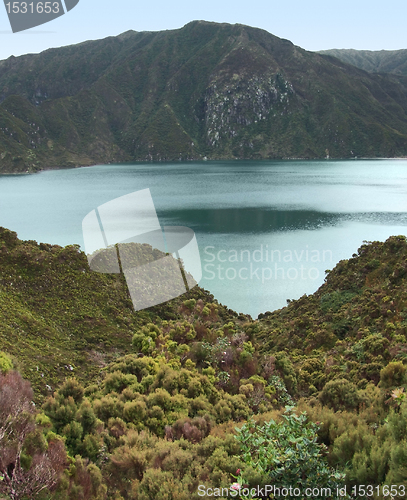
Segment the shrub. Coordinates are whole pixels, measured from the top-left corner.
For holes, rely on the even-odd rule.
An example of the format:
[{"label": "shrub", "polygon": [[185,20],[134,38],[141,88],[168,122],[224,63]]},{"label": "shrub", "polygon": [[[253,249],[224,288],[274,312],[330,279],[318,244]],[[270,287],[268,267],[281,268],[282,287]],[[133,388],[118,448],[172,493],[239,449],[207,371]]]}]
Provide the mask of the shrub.
[{"label": "shrub", "polygon": [[179,419],[171,426],[166,426],[165,430],[166,438],[170,440],[183,438],[193,443],[201,442],[203,438],[207,437],[211,429],[211,423],[207,415],[207,418],[199,417],[195,417],[193,420],[187,417]]},{"label": "shrub", "polygon": [[134,485],[132,493],[136,496],[131,497],[141,500],[190,500],[190,494],[186,486],[183,485],[174,475],[171,471],[163,471],[159,469],[150,468],[145,473],[141,482]]},{"label": "shrub", "polygon": [[[246,465],[252,467],[261,473],[265,484],[272,484],[276,487],[285,488],[289,485],[294,488],[317,487],[329,487],[334,491],[343,484],[345,475],[328,467],[327,463],[322,456],[325,446],[317,442],[318,425],[308,422],[305,412],[297,416],[294,412],[292,407],[287,407],[282,422],[276,423],[273,419],[259,426],[252,419],[240,429],[236,428],[237,434],[236,438],[241,446],[242,458]],[[316,499],[326,497],[318,496],[312,496]],[[288,495],[286,498],[297,498]]]},{"label": "shrub", "polygon": [[380,387],[386,389],[388,388],[402,385],[406,379],[406,368],[400,360],[396,362],[391,362],[385,367],[380,371]]},{"label": "shrub", "polygon": [[297,386],[297,380],[295,371],[292,363],[288,356],[283,352],[278,352],[275,356],[275,365],[276,369],[280,371],[283,380],[288,390],[291,394],[296,392]]},{"label": "shrub", "polygon": [[13,367],[13,365],[12,361],[9,356],[5,353],[0,351],[0,373],[4,375],[5,374],[10,371]]},{"label": "shrub", "polygon": [[84,393],[84,387],[74,378],[70,378],[72,379],[67,379],[59,389],[58,393],[65,398],[72,397],[75,403],[81,403]]},{"label": "shrub", "polygon": [[319,398],[322,404],[334,409],[335,411],[342,410],[349,410],[357,408],[361,402],[361,400],[356,385],[345,379],[335,379],[328,382],[324,387],[319,396]]},{"label": "shrub", "polygon": [[184,306],[188,308],[191,312],[193,310],[196,304],[196,300],[194,299],[190,299],[183,302]]},{"label": "shrub", "polygon": [[25,498],[37,498],[41,493],[54,491],[60,483],[62,474],[67,464],[67,457],[63,441],[51,433],[45,438],[40,422],[44,423],[48,428],[49,422],[43,415],[36,419],[38,412],[32,402],[33,393],[29,382],[24,380],[18,372],[10,371],[5,375],[0,375],[0,496],[6,495],[14,500],[21,500]]}]

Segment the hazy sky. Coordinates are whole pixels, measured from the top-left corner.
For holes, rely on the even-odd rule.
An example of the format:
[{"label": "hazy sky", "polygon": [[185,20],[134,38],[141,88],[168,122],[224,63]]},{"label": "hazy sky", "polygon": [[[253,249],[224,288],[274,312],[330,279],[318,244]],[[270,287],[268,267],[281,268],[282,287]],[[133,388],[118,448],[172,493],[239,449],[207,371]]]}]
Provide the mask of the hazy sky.
[{"label": "hazy sky", "polygon": [[239,23],[261,28],[292,42],[308,50],[319,50],[333,48],[349,48],[375,50],[407,48],[407,0],[389,0],[385,2],[374,0],[221,0],[188,1],[184,0],[152,0],[148,1],[126,0],[80,0],[79,4],[70,12],[51,22],[24,32],[12,34],[5,7],[0,5],[0,59],[32,52],[40,52],[48,48],[78,43],[87,40],[114,36],[128,30],[143,31],[154,31],[179,28],[191,21],[197,19],[220,22]]}]

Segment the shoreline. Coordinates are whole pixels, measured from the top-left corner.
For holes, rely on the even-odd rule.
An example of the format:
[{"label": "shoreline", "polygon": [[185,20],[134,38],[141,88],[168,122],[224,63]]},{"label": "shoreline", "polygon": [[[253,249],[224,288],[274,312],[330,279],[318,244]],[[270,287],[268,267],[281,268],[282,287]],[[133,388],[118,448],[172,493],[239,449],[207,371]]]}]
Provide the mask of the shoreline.
[{"label": "shoreline", "polygon": [[144,160],[135,160],[124,162],[119,162],[95,163],[73,166],[68,166],[44,167],[38,170],[21,172],[0,172],[0,176],[15,175],[29,175],[38,174],[42,172],[53,170],[68,170],[82,168],[87,168],[97,166],[102,166],[115,164],[118,165],[130,165],[143,163],[150,164],[180,163],[205,162],[244,161],[250,161],[263,162],[267,161],[271,162],[300,161],[323,161],[327,162],[350,161],[375,161],[387,161],[392,160],[396,161],[407,160],[407,156],[403,156],[401,157],[363,157],[341,158],[309,158],[293,157],[261,159],[241,158],[216,158],[177,160],[163,160],[155,161],[146,159]]}]

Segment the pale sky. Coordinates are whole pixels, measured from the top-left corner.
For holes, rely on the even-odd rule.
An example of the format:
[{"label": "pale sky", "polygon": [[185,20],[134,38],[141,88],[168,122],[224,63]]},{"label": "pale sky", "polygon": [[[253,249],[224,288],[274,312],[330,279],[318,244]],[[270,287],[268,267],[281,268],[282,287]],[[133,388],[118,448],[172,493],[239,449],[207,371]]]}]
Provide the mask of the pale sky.
[{"label": "pale sky", "polygon": [[202,20],[244,24],[264,29],[277,36],[288,39],[307,50],[320,50],[334,48],[348,48],[374,50],[407,48],[407,0],[389,0],[385,2],[373,0],[206,0],[197,2],[182,0],[151,0],[147,2],[131,0],[80,0],[79,4],[68,13],[44,25],[16,34],[12,33],[5,8],[0,5],[0,59],[5,59],[12,55],[40,52],[48,48],[73,44],[92,39],[98,39],[117,35],[128,30],[143,31],[155,31],[179,28],[193,20]]}]

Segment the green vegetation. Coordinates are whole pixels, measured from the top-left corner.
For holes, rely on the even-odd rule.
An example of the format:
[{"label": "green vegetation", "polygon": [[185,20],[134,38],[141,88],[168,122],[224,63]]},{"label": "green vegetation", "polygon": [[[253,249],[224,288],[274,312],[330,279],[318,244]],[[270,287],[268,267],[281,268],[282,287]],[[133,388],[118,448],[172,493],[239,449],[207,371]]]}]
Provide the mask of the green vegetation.
[{"label": "green vegetation", "polygon": [[[256,425],[252,420],[238,429],[237,439],[241,446],[242,457],[246,465],[261,473],[263,477],[263,485],[271,484],[277,488],[284,488],[288,486],[304,491],[308,487],[313,488],[316,484],[320,488],[329,488],[333,493],[332,497],[337,499],[336,489],[344,486],[345,475],[329,468],[321,454],[326,446],[318,443],[317,424],[307,423],[305,412],[297,416],[293,411],[293,407],[286,407],[282,422],[277,423],[271,420],[261,425]],[[314,495],[313,498],[325,499],[327,495]],[[294,499],[297,495],[287,495],[286,498]]]},{"label": "green vegetation", "polygon": [[[90,271],[87,258],[77,245],[71,245],[64,248],[31,241],[19,241],[14,232],[0,228],[0,288],[0,349],[15,357],[22,374],[30,380],[38,397],[46,396],[69,375],[75,376],[87,385],[99,379],[101,369],[119,356],[133,352],[132,339],[137,332],[143,335],[145,325],[171,320],[175,321],[169,325],[182,324],[185,318],[192,315],[199,340],[206,331],[204,319],[220,328],[229,318],[237,317],[236,313],[229,314],[226,308],[213,304],[213,295],[195,287],[190,293],[190,300],[195,300],[196,309],[187,316],[183,303],[186,297],[181,297],[167,304],[159,305],[136,314],[128,292],[124,276],[116,274],[104,274]],[[207,303],[213,312],[211,317],[201,317],[201,311]],[[1,368],[5,361],[0,357]],[[215,305],[219,314],[215,314]]]},{"label": "green vegetation", "polygon": [[319,53],[335,57],[346,63],[348,63],[366,71],[374,73],[391,73],[397,75],[407,75],[407,49],[395,50],[383,50],[377,51],[346,49],[332,49],[330,50],[319,51]]},{"label": "green vegetation", "polygon": [[[251,494],[249,490],[269,484],[279,487],[327,487],[336,498],[336,488],[370,484],[402,486],[406,484],[407,414],[406,386],[407,382],[407,242],[404,236],[391,237],[385,242],[365,243],[351,259],[339,262],[316,293],[291,302],[282,310],[261,314],[257,320],[224,308],[207,292],[197,287],[184,296],[143,311],[134,312],[123,277],[90,272],[85,255],[75,246],[61,247],[21,241],[10,230],[0,229],[0,492],[12,500],[39,499],[198,500],[209,488],[215,499],[231,488],[247,491],[242,498],[267,498],[267,494]],[[386,498],[383,490],[371,498]]]},{"label": "green vegetation", "polygon": [[180,29],[153,33],[130,31],[119,36],[0,61],[0,172],[34,172],[44,168],[57,168],[126,161],[156,161],[214,159],[313,158],[394,157],[407,155],[406,94],[407,80],[401,76],[389,74],[369,74],[329,56],[308,52],[262,30],[246,26],[194,21]]}]

